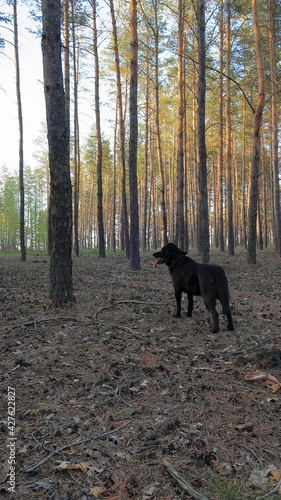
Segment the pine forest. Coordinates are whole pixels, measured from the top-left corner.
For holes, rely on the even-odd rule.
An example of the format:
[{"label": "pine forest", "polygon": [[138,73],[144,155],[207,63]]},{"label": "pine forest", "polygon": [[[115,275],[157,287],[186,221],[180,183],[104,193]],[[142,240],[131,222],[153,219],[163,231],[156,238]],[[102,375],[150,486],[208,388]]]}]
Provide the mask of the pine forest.
[{"label": "pine forest", "polygon": [[[281,3],[277,0],[247,2],[242,0],[173,1],[142,0],[136,4],[136,34],[132,42],[132,28],[131,3],[115,0],[101,1],[65,0],[61,2],[61,45],[65,100],[70,126],[70,168],[72,189],[73,247],[77,256],[82,249],[98,247],[102,238],[105,248],[126,250],[130,236],[130,228],[137,219],[138,245],[140,249],[156,248],[168,241],[173,241],[183,248],[196,247],[200,250],[204,237],[211,246],[234,253],[236,246],[247,248],[250,243],[260,250],[272,245],[281,256],[280,179],[278,140],[280,116],[280,95]],[[36,169],[20,164],[20,183],[18,173],[11,173],[2,164],[0,191],[0,251],[13,251],[19,249],[21,240],[20,220],[24,227],[24,242],[28,250],[46,252],[48,248],[48,207],[50,176],[48,162],[47,129],[44,125],[37,138]],[[1,24],[13,29],[15,46],[18,50],[18,77],[20,73],[20,47],[16,47],[17,15],[22,3],[15,0],[9,3],[8,14],[1,13]],[[85,140],[81,141],[80,133],[82,117],[79,111],[82,101],[87,100],[92,118],[92,128]],[[40,4],[30,5],[30,16],[36,19],[38,32],[33,35],[39,37],[43,34]],[[134,114],[131,88],[133,51],[136,47],[135,75],[137,83]],[[130,172],[131,156],[135,156],[136,166],[135,190],[132,195]],[[5,35],[1,33],[1,60],[5,65]],[[136,120],[136,137],[132,132],[132,119]],[[132,207],[137,199],[137,211]],[[24,140],[20,147],[24,153]]]}]

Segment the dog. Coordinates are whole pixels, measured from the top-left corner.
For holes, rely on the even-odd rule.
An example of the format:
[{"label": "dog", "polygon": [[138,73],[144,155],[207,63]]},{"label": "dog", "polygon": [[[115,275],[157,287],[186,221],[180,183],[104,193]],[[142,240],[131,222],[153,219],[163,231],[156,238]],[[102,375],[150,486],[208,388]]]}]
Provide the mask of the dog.
[{"label": "dog", "polygon": [[173,243],[169,243],[158,252],[153,253],[154,258],[157,259],[154,265],[155,268],[158,264],[165,263],[169,268],[172,278],[174,288],[177,307],[176,317],[181,317],[181,304],[182,292],[187,293],[188,299],[188,307],[187,316],[191,317],[193,309],[193,296],[202,296],[205,305],[212,315],[213,323],[212,333],[217,333],[219,330],[218,313],[216,307],[216,298],[222,303],[222,312],[226,315],[227,321],[227,329],[232,332],[234,329],[232,318],[229,306],[229,295],[227,279],[223,268],[219,265],[198,263],[187,256],[187,252],[181,250]]}]

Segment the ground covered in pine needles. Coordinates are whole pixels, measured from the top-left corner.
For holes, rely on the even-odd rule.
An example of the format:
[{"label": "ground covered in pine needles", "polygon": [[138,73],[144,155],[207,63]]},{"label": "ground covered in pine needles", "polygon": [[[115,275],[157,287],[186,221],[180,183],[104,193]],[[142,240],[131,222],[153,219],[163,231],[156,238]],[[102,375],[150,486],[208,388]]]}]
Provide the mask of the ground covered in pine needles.
[{"label": "ground covered in pine needles", "polygon": [[[211,334],[209,314],[199,297],[195,299],[194,318],[174,318],[175,302],[169,272],[166,266],[154,268],[151,253],[141,257],[141,272],[131,271],[127,260],[118,254],[101,259],[89,253],[74,259],[75,305],[57,309],[51,308],[48,299],[49,264],[46,256],[29,255],[26,263],[21,263],[18,257],[0,257],[1,418],[0,491],[2,498],[75,500],[100,499],[121,500],[125,499],[172,500],[193,498],[215,500],[280,498],[281,442],[280,422],[281,408],[281,295],[281,261],[273,251],[259,252],[257,266],[247,266],[245,251],[240,251],[233,257],[213,251],[210,260],[223,265],[228,277],[235,332],[228,332],[223,317],[219,334]],[[196,252],[190,251],[190,257],[198,258]]]}]

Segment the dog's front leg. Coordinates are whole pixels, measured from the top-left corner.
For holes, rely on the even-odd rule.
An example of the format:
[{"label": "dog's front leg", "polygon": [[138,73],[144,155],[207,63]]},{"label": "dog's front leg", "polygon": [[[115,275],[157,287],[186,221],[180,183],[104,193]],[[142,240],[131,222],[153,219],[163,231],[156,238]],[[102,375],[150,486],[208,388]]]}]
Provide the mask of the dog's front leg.
[{"label": "dog's front leg", "polygon": [[177,307],[176,317],[180,317],[181,315],[181,303],[182,291],[180,290],[175,290],[175,295]]},{"label": "dog's front leg", "polygon": [[193,305],[193,296],[192,294],[188,294],[188,306],[187,315],[188,317],[192,317]]}]

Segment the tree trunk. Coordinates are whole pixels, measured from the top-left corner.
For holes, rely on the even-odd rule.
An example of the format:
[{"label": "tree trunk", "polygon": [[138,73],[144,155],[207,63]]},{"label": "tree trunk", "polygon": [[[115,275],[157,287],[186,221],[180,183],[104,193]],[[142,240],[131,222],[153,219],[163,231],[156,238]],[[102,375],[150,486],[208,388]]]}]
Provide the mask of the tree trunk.
[{"label": "tree trunk", "polygon": [[96,0],[93,0],[92,4],[93,28],[93,44],[95,67],[95,108],[96,126],[97,148],[97,205],[98,227],[98,239],[99,257],[105,257],[105,239],[104,234],[103,211],[103,197],[102,174],[102,140],[101,136],[100,113],[99,81],[99,65],[98,48],[97,37],[96,12]]},{"label": "tree trunk", "polygon": [[44,85],[48,134],[50,178],[50,216],[51,238],[50,273],[50,297],[54,306],[68,302],[74,302],[72,275],[72,259],[71,255],[72,239],[72,203],[69,158],[69,124],[67,120],[65,109],[65,96],[63,86],[63,80],[61,54],[60,11],[61,5],[59,0],[48,1],[42,0],[42,19],[43,23],[42,44],[44,79]]},{"label": "tree trunk", "polygon": [[232,184],[232,148],[231,117],[231,105],[230,82],[230,53],[231,49],[230,32],[230,3],[228,0],[227,5],[227,18],[226,41],[226,112],[226,148],[227,180],[227,203],[228,225],[228,251],[229,255],[234,255],[234,238],[233,215],[233,207]]},{"label": "tree trunk", "polygon": [[269,38],[270,60],[271,89],[272,93],[271,108],[271,125],[272,159],[273,198],[273,222],[274,242],[277,252],[281,257],[281,219],[280,196],[279,166],[278,151],[278,132],[277,97],[276,93],[278,89],[276,65],[276,29],[275,25],[276,7],[276,0],[269,0]]},{"label": "tree trunk", "polygon": [[[75,25],[75,15],[74,0],[71,0],[72,33],[72,48],[73,70],[73,101],[74,115],[73,119],[74,123],[74,191],[73,214],[74,242],[74,247],[75,255],[79,257],[79,231],[78,227],[79,223],[79,206],[80,184],[80,160],[79,127],[78,104],[78,81],[79,75],[76,40]],[[69,98],[66,93],[66,104]]]},{"label": "tree trunk", "polygon": [[113,0],[110,0],[110,7],[113,31],[114,47],[116,70],[117,101],[119,128],[120,152],[122,175],[122,196],[121,219],[121,231],[123,235],[124,244],[127,258],[130,258],[130,248],[129,229],[126,186],[126,170],[125,147],[125,133],[124,118],[122,96],[121,76],[117,32],[115,13]]},{"label": "tree trunk", "polygon": [[176,222],[176,243],[180,248],[184,248],[185,240],[184,202],[184,121],[185,117],[184,96],[184,53],[183,55],[184,46],[183,42],[184,38],[184,0],[179,0],[178,3],[178,138],[177,145],[178,143],[177,160],[177,199]]},{"label": "tree trunk", "polygon": [[159,89],[159,43],[158,20],[158,3],[157,0],[154,4],[155,22],[154,36],[155,50],[155,97],[156,115],[155,119],[156,123],[157,151],[158,157],[158,161],[160,173],[161,185],[161,209],[162,217],[163,245],[166,245],[168,242],[168,227],[167,222],[166,199],[166,187],[164,169],[162,154],[161,134],[160,119]]},{"label": "tree trunk", "polygon": [[249,264],[256,264],[257,225],[258,184],[259,167],[260,161],[261,139],[261,130],[263,113],[265,102],[265,84],[264,67],[262,47],[261,37],[259,25],[259,18],[258,13],[257,0],[252,0],[252,11],[254,30],[256,61],[257,61],[259,94],[257,105],[254,113],[253,124],[252,149],[251,179],[250,182],[250,198],[248,216],[248,224],[249,230],[248,241],[247,260]]},{"label": "tree trunk", "polygon": [[26,262],[25,230],[25,208],[24,185],[24,169],[23,146],[23,128],[22,105],[21,101],[20,80],[19,50],[18,41],[18,32],[17,9],[17,0],[13,0],[13,5],[14,36],[15,68],[16,66],[16,88],[17,102],[18,114],[19,136],[19,174],[20,196],[20,240],[21,260]]},{"label": "tree trunk", "polygon": [[137,0],[130,0],[130,33],[131,55],[130,88],[130,129],[129,152],[129,173],[130,195],[130,261],[132,269],[136,270],[140,270],[139,239],[139,223],[138,200],[137,167],[138,124],[137,109],[137,95],[138,73],[138,47],[137,24]]},{"label": "tree trunk", "polygon": [[142,215],[142,243],[141,245],[143,250],[146,250],[147,246],[148,238],[148,226],[147,222],[148,212],[148,171],[149,153],[148,155],[149,147],[149,107],[150,101],[149,96],[150,84],[149,86],[150,76],[150,62],[148,53],[149,51],[149,36],[147,33],[146,42],[147,46],[146,63],[146,80],[145,103],[145,121],[144,144],[144,169],[143,192]]},{"label": "tree trunk", "polygon": [[218,240],[220,251],[224,252],[225,248],[224,237],[223,196],[223,129],[223,64],[223,24],[224,26],[223,20],[224,0],[221,0],[220,5],[220,63],[219,86],[219,140],[218,163],[218,186],[217,190],[218,196],[218,205],[217,203],[218,211]]},{"label": "tree trunk", "polygon": [[207,176],[206,146],[205,137],[205,104],[206,88],[205,67],[206,61],[205,38],[205,0],[197,0],[196,6],[197,6],[198,40],[198,78],[197,101],[197,110],[198,120],[197,124],[198,128],[198,156],[199,168],[198,172],[199,192],[199,212],[198,217],[199,235],[198,248],[203,262],[209,262],[209,228],[208,205]]}]

